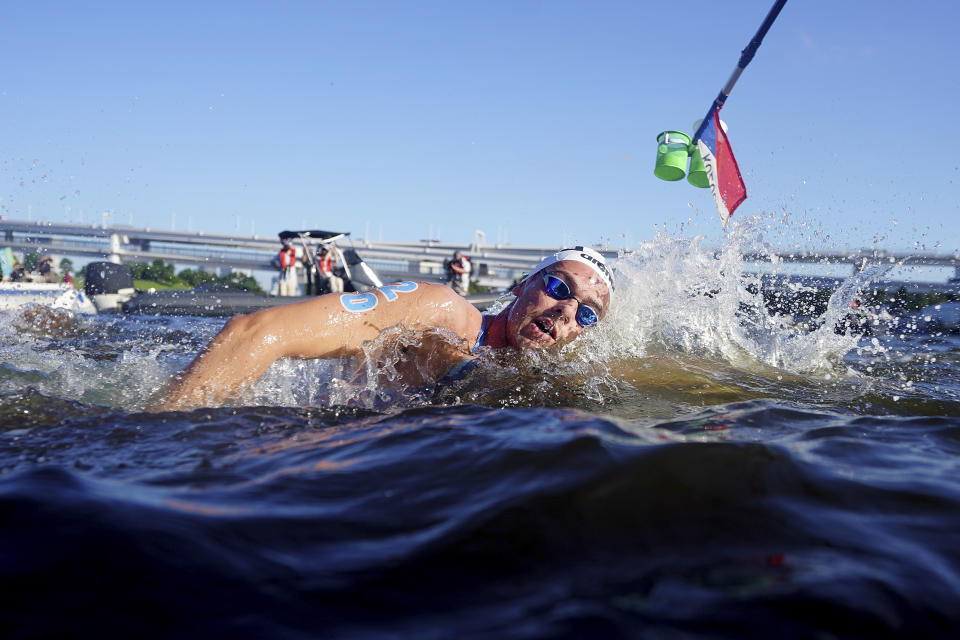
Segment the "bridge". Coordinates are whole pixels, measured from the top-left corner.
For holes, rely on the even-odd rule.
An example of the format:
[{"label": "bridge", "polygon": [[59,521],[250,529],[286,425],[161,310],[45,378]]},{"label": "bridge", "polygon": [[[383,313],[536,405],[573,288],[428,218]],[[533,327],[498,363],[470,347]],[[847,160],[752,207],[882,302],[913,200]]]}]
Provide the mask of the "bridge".
[{"label": "bridge", "polygon": [[[280,247],[278,237],[160,230],[130,227],[2,220],[0,224],[0,246],[7,246],[16,251],[36,251],[47,254],[91,257],[116,263],[151,262],[156,259],[199,267],[206,270],[273,271],[271,264]],[[443,281],[443,261],[457,250],[465,251],[471,257],[476,280],[485,286],[506,286],[557,249],[553,247],[497,247],[436,242],[399,243],[348,240],[338,243],[357,249],[368,264],[385,279],[401,279],[413,277],[424,280]],[[608,258],[616,258],[616,251],[605,251]]]},{"label": "bridge", "polygon": [[[165,230],[118,225],[92,225],[0,219],[0,245],[24,252],[34,250],[42,253],[103,259],[118,263],[151,262],[156,259],[218,272],[239,271],[274,271],[270,264],[279,249],[278,237]],[[412,243],[348,240],[340,244],[353,246],[384,280],[411,279],[440,281],[444,278],[442,261],[458,249],[468,254],[474,267],[473,277],[483,286],[506,287],[557,248],[539,246],[489,245],[483,243],[482,232],[478,232],[470,245],[425,241]],[[960,278],[960,253],[942,254],[927,252],[904,253],[867,249],[852,251],[812,252],[796,250],[744,256],[744,261],[759,271],[769,270],[771,264],[803,264],[812,275],[802,276],[804,280],[835,286],[834,282],[876,264],[906,262],[913,266],[936,267],[953,271],[953,278]],[[891,282],[893,286],[905,285],[908,289],[956,291],[956,284],[943,283]],[[849,269],[846,275],[816,276],[815,269],[844,264]],[[617,250],[599,248],[608,259],[617,259]]]}]

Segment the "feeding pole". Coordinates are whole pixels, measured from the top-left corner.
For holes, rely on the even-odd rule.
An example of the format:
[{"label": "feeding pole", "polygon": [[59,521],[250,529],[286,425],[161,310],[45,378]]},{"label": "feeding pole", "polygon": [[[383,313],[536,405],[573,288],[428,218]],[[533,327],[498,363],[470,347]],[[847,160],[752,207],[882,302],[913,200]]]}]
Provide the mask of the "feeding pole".
[{"label": "feeding pole", "polygon": [[713,112],[722,107],[745,68],[752,60],[763,39],[781,11],[787,0],[777,0],[768,13],[762,24],[745,49],[743,49],[737,65],[727,82],[714,101],[693,137],[693,145],[699,140]]}]

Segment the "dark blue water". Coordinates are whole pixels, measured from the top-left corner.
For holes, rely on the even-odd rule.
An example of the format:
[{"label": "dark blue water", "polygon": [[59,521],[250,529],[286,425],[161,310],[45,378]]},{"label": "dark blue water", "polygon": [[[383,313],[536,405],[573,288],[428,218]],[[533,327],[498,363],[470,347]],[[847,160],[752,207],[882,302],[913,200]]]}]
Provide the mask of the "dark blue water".
[{"label": "dark blue water", "polygon": [[471,376],[453,385],[390,396],[346,384],[332,363],[280,363],[240,406],[175,413],[144,413],[146,402],[222,325],[222,320],[4,315],[0,353],[0,633],[9,638],[100,636],[114,637],[425,638],[475,637],[812,638],[956,637],[960,613],[960,337],[938,331],[893,332],[880,338],[776,332],[731,313],[724,340],[711,338],[696,305],[682,322],[671,324],[652,307],[629,311],[657,331],[620,320],[570,353],[540,357],[493,354]]}]

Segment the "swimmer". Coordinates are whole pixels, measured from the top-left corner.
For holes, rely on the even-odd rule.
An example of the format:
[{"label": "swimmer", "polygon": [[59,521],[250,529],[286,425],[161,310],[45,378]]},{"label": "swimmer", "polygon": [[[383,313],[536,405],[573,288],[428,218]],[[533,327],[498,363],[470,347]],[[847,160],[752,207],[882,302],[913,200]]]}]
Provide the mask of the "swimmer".
[{"label": "swimmer", "polygon": [[[606,315],[614,288],[612,275],[602,255],[589,248],[563,249],[541,261],[512,291],[515,299],[498,314],[486,316],[447,286],[418,282],[395,283],[362,293],[328,294],[303,302],[275,307],[232,318],[180,376],[174,380],[164,400],[152,407],[157,410],[177,410],[216,405],[235,396],[255,381],[278,359],[344,358],[361,355],[363,343],[376,339],[386,330],[398,326],[421,333],[425,339],[404,354],[404,383],[416,385],[434,382],[458,364],[473,357],[483,345],[490,348],[542,349],[570,342]],[[454,336],[454,341],[430,339],[430,335]]]}]

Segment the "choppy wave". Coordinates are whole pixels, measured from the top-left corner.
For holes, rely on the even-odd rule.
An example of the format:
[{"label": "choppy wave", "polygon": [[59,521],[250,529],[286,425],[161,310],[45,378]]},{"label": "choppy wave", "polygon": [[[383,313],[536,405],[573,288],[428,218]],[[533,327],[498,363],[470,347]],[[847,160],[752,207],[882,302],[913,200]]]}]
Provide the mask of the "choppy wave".
[{"label": "choppy wave", "polygon": [[[5,624],[19,635],[52,635],[105,628],[105,614],[113,631],[152,635],[227,632],[244,636],[445,636],[462,633],[493,637],[552,637],[582,634],[757,637],[774,625],[790,637],[810,637],[825,629],[845,637],[883,637],[906,633],[945,638],[956,622],[960,522],[955,458],[960,428],[954,418],[875,419],[811,411],[782,401],[754,400],[667,422],[615,420],[567,409],[421,408],[387,416],[360,410],[210,409],[174,418],[160,414],[99,413],[63,401],[24,428],[4,432],[0,497],[5,547],[16,551],[5,564]],[[22,408],[44,403],[29,394],[4,403]],[[925,433],[926,449],[903,455]]]}]

